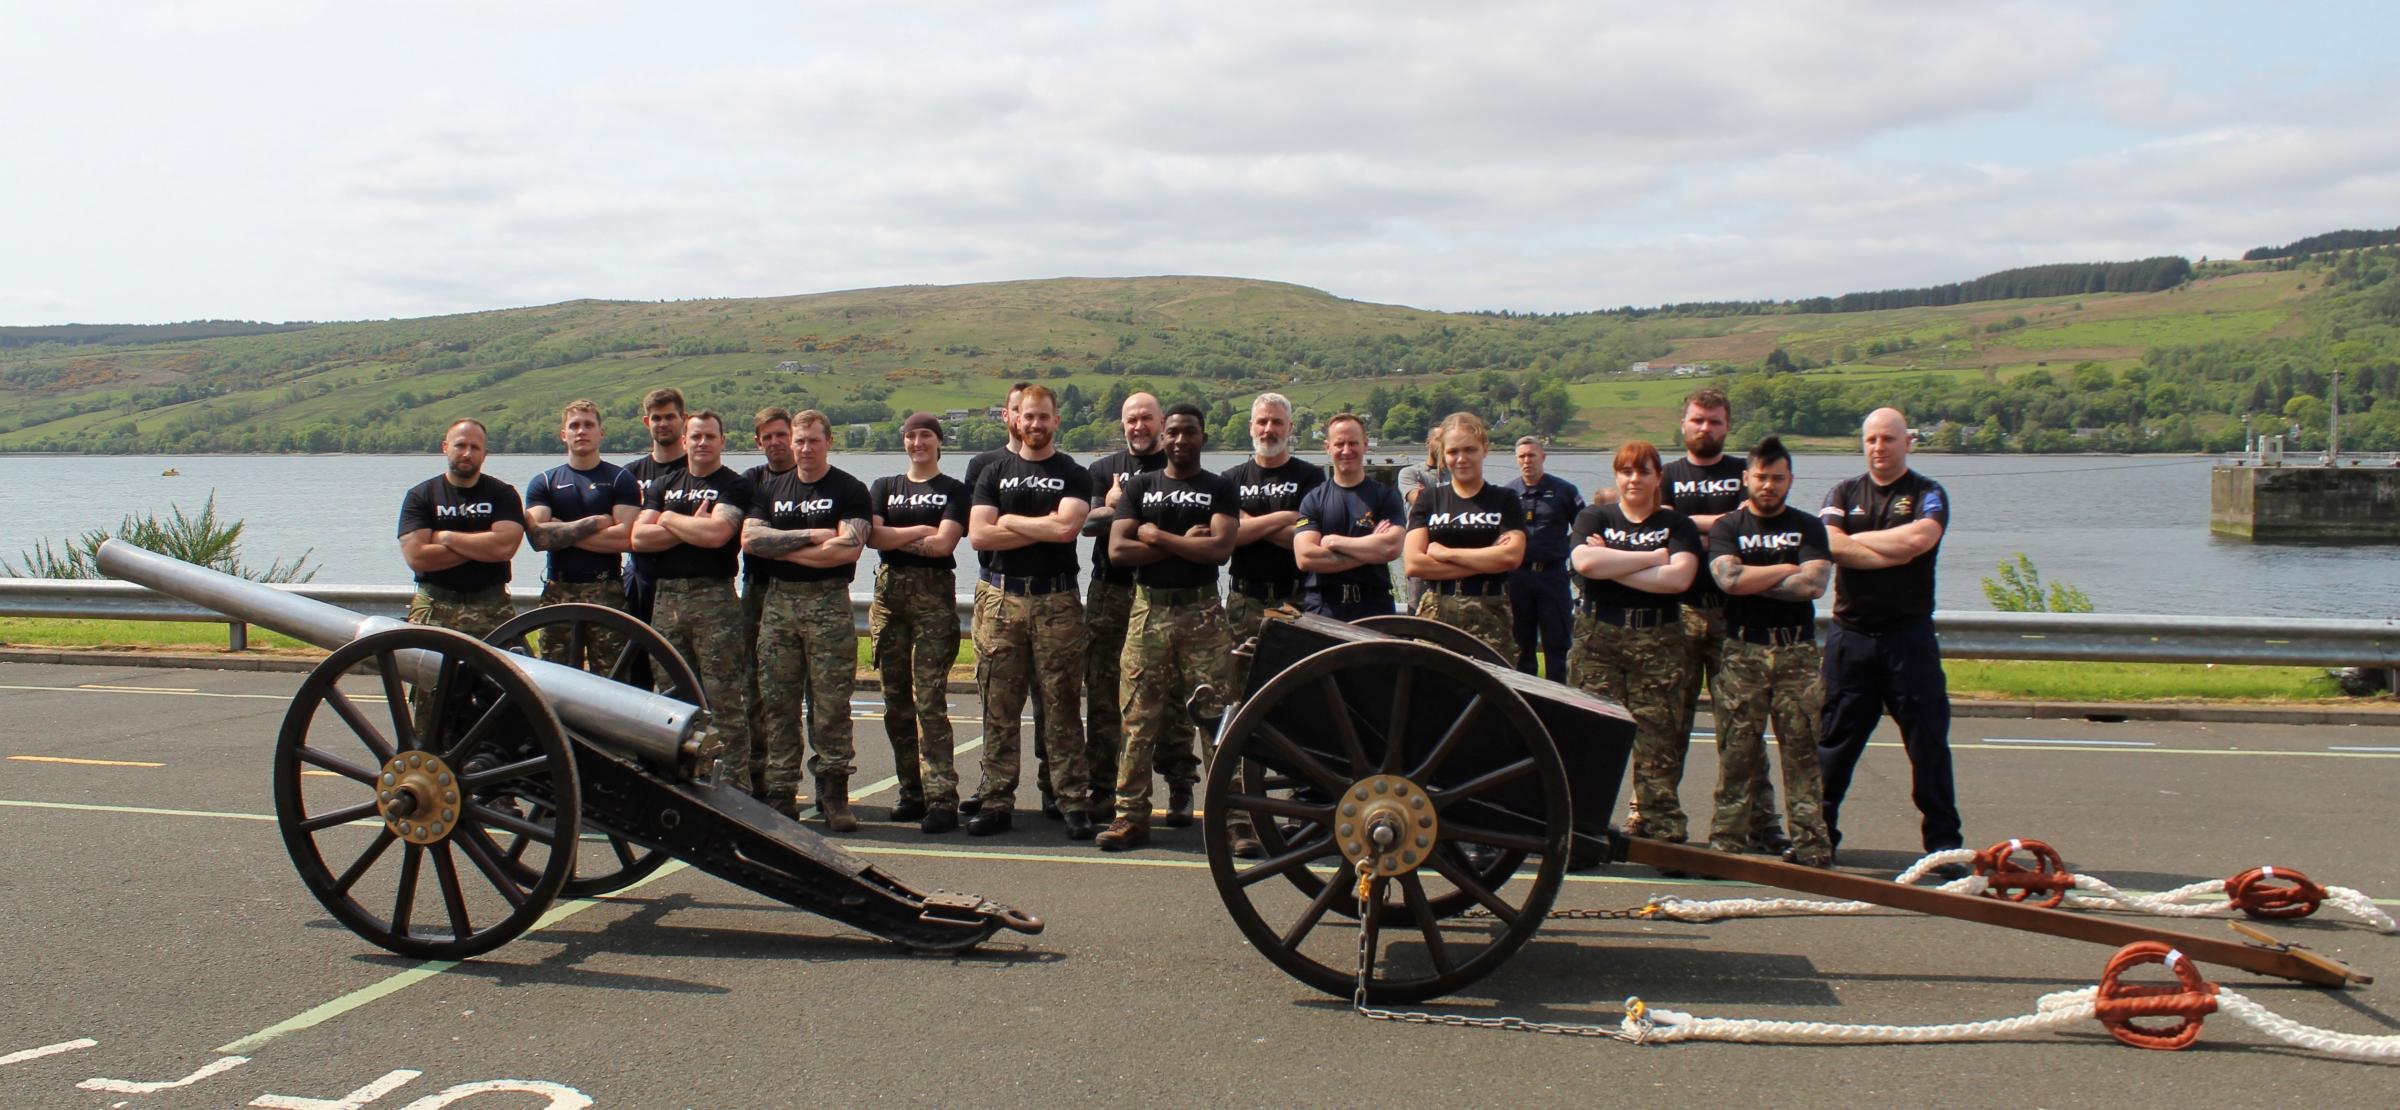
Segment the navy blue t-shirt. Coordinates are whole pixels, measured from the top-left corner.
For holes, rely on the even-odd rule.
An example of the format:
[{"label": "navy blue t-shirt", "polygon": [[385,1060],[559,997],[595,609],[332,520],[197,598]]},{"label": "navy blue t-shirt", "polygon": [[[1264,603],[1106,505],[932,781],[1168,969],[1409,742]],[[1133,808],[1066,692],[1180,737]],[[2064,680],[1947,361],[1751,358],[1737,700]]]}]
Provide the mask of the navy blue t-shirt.
[{"label": "navy blue t-shirt", "polygon": [[1503,487],[1518,497],[1523,510],[1523,521],[1527,536],[1526,562],[1563,563],[1571,549],[1570,533],[1577,515],[1586,504],[1575,486],[1553,474],[1546,474],[1530,489],[1520,477],[1512,480]]},{"label": "navy blue t-shirt", "polygon": [[[638,482],[620,466],[602,460],[586,471],[564,464],[534,475],[525,490],[525,505],[548,508],[553,520],[564,523],[595,516],[611,518],[617,505],[640,509],[641,493]],[[593,582],[616,578],[621,568],[620,556],[573,548],[548,551],[547,580],[562,582]]]},{"label": "navy blue t-shirt", "polygon": [[[1407,508],[1396,490],[1368,478],[1353,487],[1343,487],[1330,479],[1307,493],[1300,503],[1296,530],[1355,538],[1371,535],[1386,521],[1404,529],[1407,524]],[[1306,589],[1329,593],[1346,585],[1357,586],[1363,596],[1385,596],[1391,592],[1389,564],[1373,563],[1329,574],[1310,572],[1304,577]]]}]

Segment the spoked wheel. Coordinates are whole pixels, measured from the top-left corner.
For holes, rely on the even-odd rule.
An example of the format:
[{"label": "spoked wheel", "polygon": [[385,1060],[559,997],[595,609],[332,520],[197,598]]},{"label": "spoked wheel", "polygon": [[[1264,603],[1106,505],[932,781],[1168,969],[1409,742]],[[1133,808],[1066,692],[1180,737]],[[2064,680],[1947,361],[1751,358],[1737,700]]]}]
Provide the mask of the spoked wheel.
[{"label": "spoked wheel", "polygon": [[[522,612],[486,636],[486,642],[517,655],[535,656],[534,636],[546,647],[559,646],[554,654],[564,663],[649,689],[651,682],[663,685],[662,693],[705,709],[708,705],[702,684],[691,666],[654,627],[621,610],[594,604],[565,602]],[[655,872],[669,857],[663,850],[646,847],[588,821],[588,832],[578,850],[573,873],[561,892],[566,897],[591,897],[621,889]],[[528,877],[533,873],[522,861],[534,841],[521,835],[503,841],[503,862]],[[548,818],[547,806],[533,805],[529,814],[536,822]],[[617,651],[603,651],[614,639],[623,643]]]},{"label": "spoked wheel", "polygon": [[1462,629],[1438,620],[1404,613],[1394,613],[1363,618],[1353,622],[1357,626],[1400,638],[1434,645],[1478,661],[1508,667],[1511,663],[1487,642]]},{"label": "spoked wheel", "polygon": [[[576,842],[580,810],[575,768],[562,725],[506,653],[448,629],[417,626],[376,632],[338,649],[308,676],[286,713],[273,760],[279,829],[303,882],[332,915],[361,936],[393,952],[413,957],[463,959],[490,951],[530,928],[557,896],[574,868],[575,853],[553,849]],[[522,837],[545,847],[539,859],[510,864],[498,836]],[[534,806],[542,816],[528,816],[518,803]]]},{"label": "spoked wheel", "polygon": [[[1206,784],[1206,843],[1212,875],[1231,916],[1250,942],[1289,974],[1320,989],[1346,997],[1357,984],[1361,926],[1327,917],[1358,918],[1358,861],[1372,858],[1384,883],[1376,918],[1385,937],[1367,993],[1374,1002],[1412,1002],[1457,990],[1489,973],[1531,937],[1556,897],[1568,859],[1572,811],[1564,767],[1545,728],[1526,702],[1494,675],[1445,650],[1407,641],[1346,642],[1312,654],[1269,681],[1227,723]],[[1234,811],[1250,815],[1268,852],[1256,863],[1233,858],[1224,826]],[[1540,860],[1530,877],[1469,867],[1460,847]],[[1398,834],[1387,854],[1366,847],[1376,827]],[[1252,794],[1233,790],[1235,766],[1244,766]],[[1488,911],[1488,917],[1460,918],[1469,906]]]}]

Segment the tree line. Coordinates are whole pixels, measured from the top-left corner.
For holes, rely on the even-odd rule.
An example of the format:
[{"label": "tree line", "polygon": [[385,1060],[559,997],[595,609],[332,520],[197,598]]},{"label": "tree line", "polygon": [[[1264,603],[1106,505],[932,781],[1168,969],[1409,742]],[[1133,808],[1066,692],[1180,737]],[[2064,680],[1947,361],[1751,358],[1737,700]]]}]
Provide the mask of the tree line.
[{"label": "tree line", "polygon": [[2281,246],[2252,248],[2241,256],[2246,262],[2296,257],[2318,252],[2367,248],[2400,243],[2400,227],[2386,230],[2368,230],[2346,229],[2309,236]]}]

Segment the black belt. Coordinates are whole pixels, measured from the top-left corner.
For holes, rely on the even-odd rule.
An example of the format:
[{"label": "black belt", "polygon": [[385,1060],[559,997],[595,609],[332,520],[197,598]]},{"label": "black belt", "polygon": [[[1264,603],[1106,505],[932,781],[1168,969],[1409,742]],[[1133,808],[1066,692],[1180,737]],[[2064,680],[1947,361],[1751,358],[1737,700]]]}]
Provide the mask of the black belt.
[{"label": "black belt", "polygon": [[1468,579],[1429,581],[1428,588],[1437,594],[1460,596],[1505,596],[1505,582],[1497,581],[1480,582]]},{"label": "black belt", "polygon": [[1372,588],[1355,583],[1335,583],[1310,588],[1307,593],[1314,596],[1320,604],[1353,604],[1365,601],[1371,590],[1377,596],[1389,599],[1389,584],[1379,588]]},{"label": "black belt", "polygon": [[621,582],[621,571],[612,571],[597,577],[555,577],[548,580],[552,582],[563,584],[589,584]]},{"label": "black belt", "polygon": [[1560,569],[1564,566],[1563,560],[1525,560],[1518,569],[1530,573],[1546,573]]},{"label": "black belt", "polygon": [[1296,596],[1301,585],[1298,580],[1283,582],[1264,580],[1236,580],[1231,583],[1234,589],[1242,595],[1262,600],[1287,600]]},{"label": "black belt", "polygon": [[499,584],[468,590],[463,590],[427,582],[418,582],[417,589],[433,600],[452,603],[460,603],[487,600],[496,593],[503,600],[507,599],[506,584]]},{"label": "black belt", "polygon": [[1119,569],[1112,567],[1099,573],[1096,580],[1118,586],[1129,586],[1134,585],[1134,571],[1130,569]]},{"label": "black belt", "polygon": [[1040,596],[1062,591],[1072,592],[1076,587],[1076,576],[1072,572],[1053,576],[1033,577],[1006,576],[995,571],[983,571],[980,576],[981,580],[1006,593],[1027,596]]},{"label": "black belt", "polygon": [[1789,646],[1814,643],[1814,629],[1812,625],[1792,627],[1739,626],[1727,629],[1727,635],[1755,645],[1766,646]]},{"label": "black belt", "polygon": [[1216,600],[1216,593],[1213,587],[1157,587],[1138,584],[1135,588],[1140,597],[1152,605],[1179,606]]},{"label": "black belt", "polygon": [[1680,611],[1678,607],[1647,607],[1625,608],[1600,606],[1587,602],[1582,605],[1583,611],[1601,622],[1629,629],[1639,630],[1671,624],[1680,625]]}]

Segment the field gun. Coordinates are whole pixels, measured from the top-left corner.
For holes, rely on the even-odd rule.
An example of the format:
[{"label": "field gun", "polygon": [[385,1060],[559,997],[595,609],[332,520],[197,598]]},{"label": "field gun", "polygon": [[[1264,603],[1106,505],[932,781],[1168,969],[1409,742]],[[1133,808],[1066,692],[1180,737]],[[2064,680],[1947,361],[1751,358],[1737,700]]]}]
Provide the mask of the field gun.
[{"label": "field gun", "polygon": [[[1625,861],[2116,946],[2163,940],[2193,959],[2325,986],[2372,980],[2299,948],[2259,947],[2128,922],[1626,835],[1610,823],[1633,750],[1635,724],[1621,707],[1568,686],[1517,672],[1484,644],[1447,625],[1408,616],[1378,617],[1350,624],[1285,610],[1271,615],[1252,645],[1248,683],[1239,701],[1218,718],[1204,808],[1209,867],[1222,901],[1249,943],[1289,975],[1329,993],[1379,1003],[1415,1002],[1458,990],[1492,972],[1531,938],[1549,914],[1568,870]],[[1227,827],[1246,814],[1266,849],[1256,862],[1233,856]],[[1355,928],[1319,928],[1334,917],[1359,923]]]},{"label": "field gun", "polygon": [[[102,572],[328,649],[332,654],[305,678],[284,717],[273,753],[273,784],[280,834],[304,883],[330,914],[365,939],[404,956],[462,959],[489,952],[534,926],[558,896],[592,896],[623,888],[675,859],[747,889],[920,951],[966,950],[1003,928],[1037,934],[1041,919],[975,896],[917,890],[716,777],[718,746],[701,683],[664,638],[637,618],[597,605],[560,605],[527,611],[481,640],[456,631],[365,615],[110,540],[96,555]],[[528,648],[536,637],[558,637],[568,659],[582,659],[593,644],[623,642],[594,672],[534,657]],[[623,681],[639,671],[652,676],[644,685]]]}]

